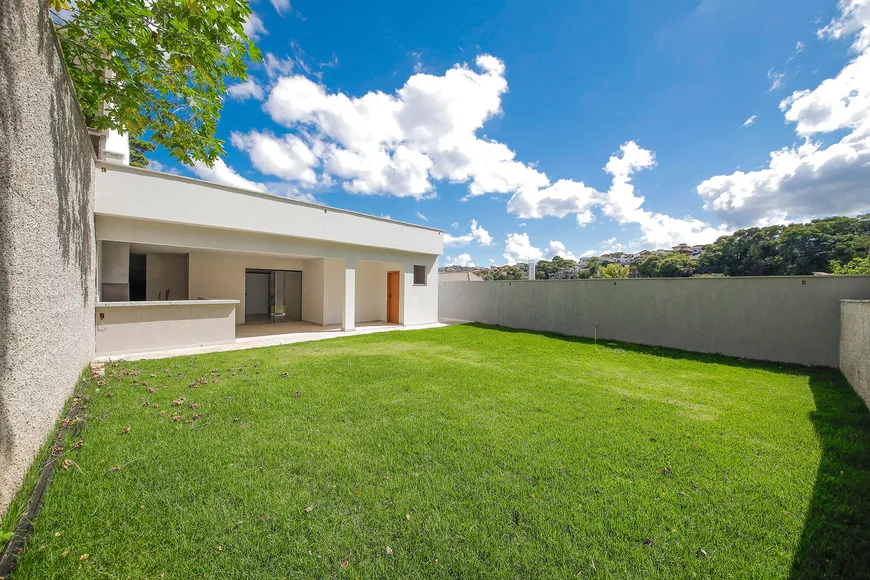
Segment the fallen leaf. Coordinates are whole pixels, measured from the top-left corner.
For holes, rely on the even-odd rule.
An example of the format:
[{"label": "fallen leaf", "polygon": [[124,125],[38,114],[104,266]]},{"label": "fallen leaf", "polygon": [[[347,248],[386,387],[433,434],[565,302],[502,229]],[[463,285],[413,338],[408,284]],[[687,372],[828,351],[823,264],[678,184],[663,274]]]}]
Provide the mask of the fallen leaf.
[{"label": "fallen leaf", "polygon": [[130,426],[127,426],[122,429],[122,434],[128,434],[130,431]]},{"label": "fallen leaf", "polygon": [[298,398],[301,397],[301,393],[300,391],[296,391],[293,396],[294,398]]},{"label": "fallen leaf", "polygon": [[89,554],[85,553],[86,554],[82,554],[79,559],[80,559],[80,561],[86,560],[89,558]]},{"label": "fallen leaf", "polygon": [[342,563],[342,565],[344,568],[348,568],[349,564],[349,562],[350,561],[346,560]]},{"label": "fallen leaf", "polygon": [[147,392],[151,393],[155,393],[157,392],[157,388],[153,387],[148,387],[147,390]]},{"label": "fallen leaf", "polygon": [[63,532],[61,531],[56,531],[54,534],[55,537],[57,537],[61,536]]},{"label": "fallen leaf", "polygon": [[177,398],[179,399],[173,400],[172,405],[175,406],[179,406],[184,404],[185,400],[184,398]]},{"label": "fallen leaf", "polygon": [[406,516],[406,520],[410,521],[411,519],[411,515],[408,513],[406,513],[405,518]]},{"label": "fallen leaf", "polygon": [[304,511],[307,513],[309,513],[313,511],[314,507],[312,506],[307,506]]},{"label": "fallen leaf", "polygon": [[696,555],[697,557],[702,558],[707,557],[707,552],[702,548],[700,549],[699,549]]},{"label": "fallen leaf", "polygon": [[117,472],[121,470],[120,466],[116,465],[111,468],[110,469],[111,472]]},{"label": "fallen leaf", "polygon": [[393,550],[388,546],[386,546],[386,555],[390,556],[393,554]]},{"label": "fallen leaf", "polygon": [[68,552],[70,551],[66,550],[61,553],[61,557],[65,557],[70,553]]}]

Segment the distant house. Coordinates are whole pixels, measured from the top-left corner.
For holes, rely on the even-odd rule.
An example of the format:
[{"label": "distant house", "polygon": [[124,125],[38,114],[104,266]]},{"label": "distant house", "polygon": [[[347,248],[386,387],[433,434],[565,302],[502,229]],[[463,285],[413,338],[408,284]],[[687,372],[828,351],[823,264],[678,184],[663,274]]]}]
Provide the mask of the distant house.
[{"label": "distant house", "polygon": [[471,271],[455,271],[451,272],[438,272],[438,282],[454,282],[477,281],[484,281],[484,279]]},{"label": "distant house", "polygon": [[685,243],[681,243],[672,247],[672,251],[687,255],[691,255],[693,247]]},{"label": "distant house", "polygon": [[706,245],[693,245],[691,248],[690,257],[695,258],[699,257],[705,250]]}]

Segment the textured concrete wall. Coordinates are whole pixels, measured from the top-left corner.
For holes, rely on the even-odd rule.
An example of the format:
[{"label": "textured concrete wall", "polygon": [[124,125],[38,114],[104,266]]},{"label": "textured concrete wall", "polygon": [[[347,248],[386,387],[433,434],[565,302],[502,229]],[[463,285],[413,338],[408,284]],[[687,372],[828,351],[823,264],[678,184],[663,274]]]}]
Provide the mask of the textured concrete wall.
[{"label": "textured concrete wall", "polygon": [[837,367],[839,363],[840,299],[870,299],[870,276],[825,277],[770,277],[538,281],[492,282],[456,282],[439,284],[439,316],[531,330],[549,331],[568,335],[592,337],[596,326],[599,338],[755,359]]},{"label": "textured concrete wall", "polygon": [[841,317],[840,368],[854,389],[870,408],[870,300],[857,301],[844,299],[841,303]]},{"label": "textured concrete wall", "polygon": [[47,15],[47,1],[0,0],[0,512],[4,511],[30,463],[51,430],[82,369],[94,355],[94,275],[95,253],[93,210],[94,161],[88,136]]}]

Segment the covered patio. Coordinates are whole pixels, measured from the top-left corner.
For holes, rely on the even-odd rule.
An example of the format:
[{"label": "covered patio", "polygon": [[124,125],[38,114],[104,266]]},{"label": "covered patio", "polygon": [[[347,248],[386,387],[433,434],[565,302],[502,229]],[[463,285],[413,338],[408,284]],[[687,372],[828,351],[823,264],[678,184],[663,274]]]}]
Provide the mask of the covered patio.
[{"label": "covered patio", "polygon": [[[96,311],[97,354],[106,356],[229,343],[247,339],[317,332],[349,331],[374,326],[412,326],[437,322],[437,256],[443,246],[441,232],[433,229],[222,186],[120,166],[107,166],[100,178],[110,181],[97,199],[95,221],[98,244],[97,292],[100,297]],[[154,190],[155,179],[166,182]],[[147,186],[149,191],[137,191],[137,186]]]}]

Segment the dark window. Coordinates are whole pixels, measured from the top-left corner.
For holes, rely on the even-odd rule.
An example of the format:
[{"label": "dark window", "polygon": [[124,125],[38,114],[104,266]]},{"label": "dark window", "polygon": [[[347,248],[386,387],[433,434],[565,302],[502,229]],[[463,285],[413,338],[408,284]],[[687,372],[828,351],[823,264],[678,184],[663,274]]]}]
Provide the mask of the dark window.
[{"label": "dark window", "polygon": [[146,300],[146,254],[135,254],[131,253],[129,259],[129,299],[132,301],[142,301]]},{"label": "dark window", "polygon": [[422,265],[414,265],[414,285],[426,285],[427,282],[426,277],[426,267]]}]

